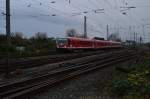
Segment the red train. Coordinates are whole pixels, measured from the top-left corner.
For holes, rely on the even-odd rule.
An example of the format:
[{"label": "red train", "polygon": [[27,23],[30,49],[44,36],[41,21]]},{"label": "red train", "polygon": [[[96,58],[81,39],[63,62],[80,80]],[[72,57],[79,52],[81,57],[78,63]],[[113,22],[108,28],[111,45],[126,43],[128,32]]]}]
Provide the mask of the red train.
[{"label": "red train", "polygon": [[121,43],[119,42],[107,41],[103,40],[99,40],[91,39],[93,40],[83,38],[69,37],[65,38],[58,38],[56,41],[56,45],[57,49],[64,50],[71,50],[86,49],[94,49],[109,48],[119,48],[121,47]]}]

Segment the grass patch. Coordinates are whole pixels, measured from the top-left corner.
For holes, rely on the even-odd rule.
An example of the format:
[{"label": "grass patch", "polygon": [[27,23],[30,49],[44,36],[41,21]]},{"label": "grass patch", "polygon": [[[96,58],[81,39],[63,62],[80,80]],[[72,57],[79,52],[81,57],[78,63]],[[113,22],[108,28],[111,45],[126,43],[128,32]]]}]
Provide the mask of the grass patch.
[{"label": "grass patch", "polygon": [[[122,99],[150,99],[150,57],[149,53],[148,55],[146,54],[142,63],[129,65],[120,69],[115,69],[117,70],[113,73],[113,77],[112,81],[110,81],[106,88],[109,95],[114,95],[120,97],[122,97]],[[119,67],[118,65],[117,67]]]}]

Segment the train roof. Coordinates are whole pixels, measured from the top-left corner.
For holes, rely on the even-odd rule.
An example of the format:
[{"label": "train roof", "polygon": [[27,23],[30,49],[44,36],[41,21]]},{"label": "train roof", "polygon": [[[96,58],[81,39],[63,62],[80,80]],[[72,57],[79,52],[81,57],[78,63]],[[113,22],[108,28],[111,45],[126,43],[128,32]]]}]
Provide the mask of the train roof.
[{"label": "train roof", "polygon": [[99,40],[93,39],[83,38],[71,37],[68,37],[64,38],[58,38],[61,39],[71,39],[76,40],[89,41],[94,41],[105,42],[112,43],[116,43],[120,44],[120,42],[111,41],[103,40]]},{"label": "train roof", "polygon": [[89,41],[91,40],[87,38],[83,38],[71,37],[67,37],[68,39],[81,40]]}]

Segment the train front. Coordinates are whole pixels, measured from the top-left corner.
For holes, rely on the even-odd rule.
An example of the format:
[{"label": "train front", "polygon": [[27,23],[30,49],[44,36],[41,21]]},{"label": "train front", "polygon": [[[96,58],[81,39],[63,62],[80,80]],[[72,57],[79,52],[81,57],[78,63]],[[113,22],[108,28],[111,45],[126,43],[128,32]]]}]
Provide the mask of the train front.
[{"label": "train front", "polygon": [[58,50],[67,50],[68,46],[68,39],[66,38],[57,38],[56,41],[56,46]]}]

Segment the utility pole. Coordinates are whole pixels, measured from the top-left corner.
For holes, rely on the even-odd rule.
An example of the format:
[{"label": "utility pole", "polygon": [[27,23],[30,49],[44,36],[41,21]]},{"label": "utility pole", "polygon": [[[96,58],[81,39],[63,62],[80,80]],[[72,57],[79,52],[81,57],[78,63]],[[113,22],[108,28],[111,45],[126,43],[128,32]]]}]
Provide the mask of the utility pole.
[{"label": "utility pole", "polygon": [[145,28],[144,24],[142,25],[143,31],[143,43],[145,39]]},{"label": "utility pole", "polygon": [[137,39],[135,37],[136,33],[134,31],[134,38],[133,36],[134,42],[134,47],[136,47],[136,43],[135,39]]},{"label": "utility pole", "polygon": [[140,46],[142,43],[142,37],[140,35]]},{"label": "utility pole", "polygon": [[136,34],[134,31],[134,42],[136,42],[136,36],[135,38]]},{"label": "utility pole", "polygon": [[132,38],[131,35],[132,31],[132,28],[133,27],[129,26],[129,37],[131,42]]},{"label": "utility pole", "polygon": [[84,16],[84,38],[87,38],[87,18],[88,17]]},{"label": "utility pole", "polygon": [[7,61],[6,69],[5,73],[6,71],[5,77],[9,78],[8,77],[9,73],[10,62],[9,57],[10,59],[10,51],[9,53],[10,49],[9,51],[10,47],[10,43],[11,45],[10,40],[11,39],[10,32],[11,34],[10,27],[10,0],[6,0],[6,32],[7,46],[7,57],[6,61]]},{"label": "utility pole", "polygon": [[107,24],[107,40],[109,40],[109,26]]},{"label": "utility pole", "polygon": [[138,45],[138,33],[136,33],[136,42]]}]

